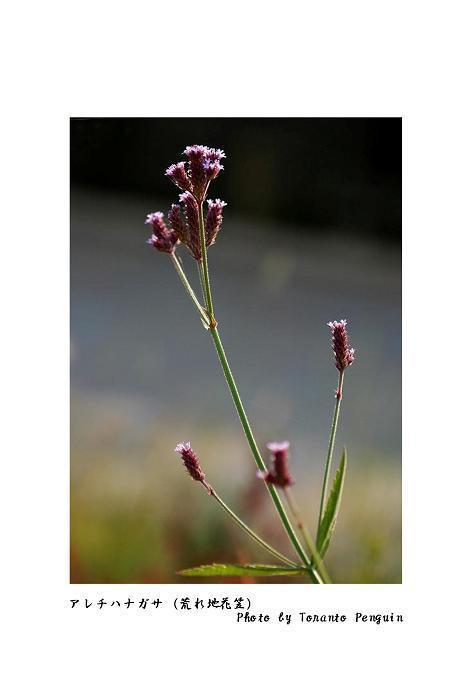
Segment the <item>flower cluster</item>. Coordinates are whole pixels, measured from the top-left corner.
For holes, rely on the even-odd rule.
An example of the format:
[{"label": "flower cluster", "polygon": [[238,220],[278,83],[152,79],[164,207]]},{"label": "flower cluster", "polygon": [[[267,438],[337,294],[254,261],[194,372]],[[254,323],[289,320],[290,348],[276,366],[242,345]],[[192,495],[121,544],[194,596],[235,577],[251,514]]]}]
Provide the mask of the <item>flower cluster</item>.
[{"label": "flower cluster", "polygon": [[335,359],[335,364],[338,370],[342,372],[350,365],[352,364],[355,358],[355,350],[350,345],[348,334],[346,329],[347,321],[345,320],[341,320],[339,321],[334,321],[327,324],[331,329],[332,335],[332,347]]},{"label": "flower cluster", "polygon": [[266,482],[282,488],[285,488],[295,483],[289,471],[288,458],[288,452],[290,444],[287,440],[280,443],[276,442],[268,443],[267,447],[271,453],[271,462],[268,472],[258,472],[258,477],[262,479]]},{"label": "flower cluster", "polygon": [[[192,194],[188,192],[183,192],[179,198],[183,211],[179,205],[173,205],[169,214],[169,221],[174,230],[178,232],[179,240],[187,246],[195,260],[200,261],[202,256],[199,227],[199,207]],[[220,199],[212,200],[207,200],[207,210],[205,218],[205,234],[206,248],[214,243],[221,226],[223,218],[223,208],[227,204]]]},{"label": "flower cluster", "polygon": [[[167,168],[166,173],[182,192],[179,197],[180,204],[173,204],[168,214],[168,224],[165,223],[163,212],[156,212],[147,216],[145,223],[152,224],[152,235],[148,242],[161,252],[173,253],[177,244],[182,242],[187,247],[196,261],[202,260],[202,254],[199,226],[199,210],[203,203],[210,183],[223,168],[221,161],[225,156],[222,150],[194,144],[183,151],[188,160],[172,164]],[[208,199],[204,224],[206,248],[213,244],[222,225],[224,201]]]},{"label": "flower cluster", "polygon": [[172,165],[167,168],[166,173],[181,190],[190,192],[198,203],[202,203],[205,197],[210,181],[216,178],[223,167],[221,161],[225,156],[223,150],[200,145],[187,146],[183,154],[188,158],[188,162],[180,162]]}]

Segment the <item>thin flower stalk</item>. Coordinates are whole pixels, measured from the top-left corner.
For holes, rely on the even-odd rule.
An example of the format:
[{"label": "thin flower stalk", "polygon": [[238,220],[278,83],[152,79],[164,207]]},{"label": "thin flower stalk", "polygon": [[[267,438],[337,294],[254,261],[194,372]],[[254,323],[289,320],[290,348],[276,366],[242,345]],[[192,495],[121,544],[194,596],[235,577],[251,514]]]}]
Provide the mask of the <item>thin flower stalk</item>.
[{"label": "thin flower stalk", "polygon": [[217,493],[207,480],[204,471],[203,473],[198,457],[188,441],[187,443],[179,443],[174,450],[179,454],[186,469],[190,477],[195,481],[200,482],[210,496],[214,498],[224,510],[238,525],[245,532],[263,548],[272,554],[275,558],[292,567],[297,568],[296,563],[279,552],[257,534],[238,517]]},{"label": "thin flower stalk", "polygon": [[334,448],[343,393],[344,375],[345,370],[352,364],[355,358],[355,353],[354,349],[350,347],[348,335],[346,328],[347,323],[345,319],[328,323],[332,334],[332,346],[334,357],[334,363],[339,373],[337,388],[335,394],[335,404],[330,432],[321,496],[319,512],[317,530],[319,530],[325,510],[329,479]]},{"label": "thin flower stalk", "polygon": [[318,521],[318,527],[319,529],[324,513],[329,481],[330,472],[337,430],[340,411],[342,396],[344,373],[340,372],[333,415],[329,438],[328,448],[324,471],[323,483],[322,488]]},{"label": "thin flower stalk", "polygon": [[193,290],[178,258],[174,252],[170,255],[175,269],[185,289],[196,308],[206,328],[208,328],[209,320],[206,309],[202,307]]},{"label": "thin flower stalk", "polygon": [[260,537],[235,514],[213,489],[212,495],[229,516],[238,524],[240,528],[244,531],[262,547],[275,557],[284,563],[295,568],[299,567],[296,563],[278,551]]}]

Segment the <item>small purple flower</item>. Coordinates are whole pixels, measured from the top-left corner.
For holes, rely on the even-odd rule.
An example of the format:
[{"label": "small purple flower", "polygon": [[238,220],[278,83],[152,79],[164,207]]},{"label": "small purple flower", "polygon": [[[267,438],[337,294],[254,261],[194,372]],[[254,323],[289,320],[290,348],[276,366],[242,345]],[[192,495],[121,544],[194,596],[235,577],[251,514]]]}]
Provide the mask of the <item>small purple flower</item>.
[{"label": "small purple flower", "polygon": [[267,473],[258,472],[258,477],[269,483],[282,488],[285,488],[295,483],[289,471],[288,458],[288,452],[290,445],[289,441],[285,441],[280,443],[276,442],[270,442],[267,446],[271,453],[271,464]]},{"label": "small purple flower", "polygon": [[196,201],[192,194],[186,192],[181,194],[179,198],[184,207],[187,229],[187,236],[184,242],[186,244],[195,260],[199,261],[202,257],[199,229],[199,209]]},{"label": "small purple flower", "polygon": [[184,191],[192,191],[192,183],[186,171],[185,166],[185,162],[179,162],[179,163],[170,165],[166,171],[166,175],[170,177],[177,186]]},{"label": "small purple flower", "polygon": [[332,336],[332,346],[335,359],[335,364],[338,370],[342,372],[349,366],[352,364],[355,358],[355,350],[350,346],[349,337],[346,328],[347,324],[347,320],[341,320],[339,321],[329,322],[327,325],[331,328]]},{"label": "small purple flower", "polygon": [[147,242],[161,252],[165,252],[171,254],[175,251],[175,248],[179,241],[177,233],[172,228],[168,228],[165,223],[163,213],[158,211],[147,215],[145,223],[151,225],[152,229],[152,233]]},{"label": "small purple flower", "polygon": [[209,161],[214,162],[220,162],[221,158],[226,158],[226,156],[223,150],[222,149],[208,148],[207,146],[207,157]]},{"label": "small purple flower", "polygon": [[211,496],[213,493],[212,489],[205,479],[205,475],[201,468],[199,460],[196,454],[191,447],[190,441],[186,443],[179,443],[176,447],[174,451],[180,454],[181,458],[186,469],[191,478],[202,483]]},{"label": "small purple flower", "polygon": [[221,227],[223,219],[223,208],[227,203],[219,199],[212,200],[207,200],[208,207],[205,221],[206,239],[206,243],[207,247],[211,246],[215,241],[217,235]]},{"label": "small purple flower", "polygon": [[190,163],[197,162],[201,161],[208,156],[208,151],[209,151],[208,147],[201,145],[192,145],[185,148],[183,152],[187,157]]},{"label": "small purple flower", "polygon": [[189,178],[192,184],[192,192],[199,203],[203,201],[210,181],[216,177],[223,168],[219,161],[226,156],[221,149],[216,149],[201,145],[187,146],[184,152],[189,161]]},{"label": "small purple flower", "polygon": [[210,180],[215,179],[224,167],[221,163],[221,159],[226,157],[222,149],[207,148],[206,158],[204,161],[204,170],[209,181]]}]

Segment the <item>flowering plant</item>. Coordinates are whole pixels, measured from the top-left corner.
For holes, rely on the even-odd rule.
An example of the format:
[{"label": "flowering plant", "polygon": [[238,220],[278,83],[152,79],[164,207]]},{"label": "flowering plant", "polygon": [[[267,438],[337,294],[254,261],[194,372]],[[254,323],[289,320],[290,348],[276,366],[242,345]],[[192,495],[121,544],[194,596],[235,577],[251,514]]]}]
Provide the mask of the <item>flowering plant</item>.
[{"label": "flowering plant", "polygon": [[[210,280],[207,249],[214,244],[222,225],[225,202],[219,199],[206,199],[209,186],[223,169],[222,160],[226,157],[222,150],[194,144],[184,150],[185,160],[169,166],[165,173],[181,191],[178,204],[172,204],[166,220],[162,211],[148,214],[145,223],[151,226],[150,245],[169,256],[182,283],[194,305],[206,330],[210,333],[233,401],[258,470],[257,474],[262,479],[299,561],[295,562],[277,550],[257,534],[237,516],[207,481],[197,456],[189,442],[178,444],[175,450],[179,454],[188,473],[195,481],[200,482],[206,491],[249,536],[281,563],[281,565],[257,564],[238,565],[217,563],[184,570],[180,574],[194,576],[229,576],[233,575],[274,576],[304,574],[315,584],[331,583],[324,560],[335,526],[340,506],[347,465],[347,451],[343,450],[339,466],[328,495],[331,467],[343,391],[344,373],[354,360],[354,350],[350,346],[345,320],[330,322],[333,354],[338,375],[333,418],[330,433],[315,538],[311,535],[301,516],[292,491],[294,480],[289,468],[289,442],[272,442],[267,446],[271,456],[270,465],[266,465],[255,439],[224,349],[217,326]],[[197,264],[202,288],[202,300],[196,294],[175,251],[180,244],[186,247]]]}]

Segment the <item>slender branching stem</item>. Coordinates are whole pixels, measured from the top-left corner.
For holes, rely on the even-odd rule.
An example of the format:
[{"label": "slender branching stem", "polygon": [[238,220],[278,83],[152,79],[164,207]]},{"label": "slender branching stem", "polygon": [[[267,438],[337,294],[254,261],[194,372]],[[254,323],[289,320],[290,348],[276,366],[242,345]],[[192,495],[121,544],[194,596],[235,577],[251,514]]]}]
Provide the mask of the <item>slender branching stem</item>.
[{"label": "slender branching stem", "polygon": [[192,301],[196,307],[199,314],[207,327],[208,327],[209,321],[206,310],[202,307],[195,294],[191,286],[180,262],[178,258],[174,252],[171,255],[171,259],[178,275],[183,285]]},{"label": "slender branching stem", "polygon": [[328,449],[325,467],[319,512],[318,523],[318,531],[325,511],[326,500],[333,453],[341,404],[342,399],[343,387],[344,372],[340,370],[338,384],[336,392],[336,399],[332,422],[329,440]]},{"label": "slender branching stem", "polygon": [[314,544],[302,517],[294,497],[292,490],[288,485],[284,489],[285,496],[292,516],[296,525],[300,531],[305,543],[311,554],[312,560],[315,564],[325,584],[326,583],[331,583],[331,581],[324,563]]},{"label": "slender branching stem", "polygon": [[[204,289],[204,294],[207,307],[207,316],[206,320],[218,355],[227,384],[242,425],[248,443],[258,469],[263,472],[267,472],[266,466],[262,458],[247,417],[217,329],[217,323],[214,314],[208,267],[205,236],[205,227],[203,213],[203,205],[202,201],[199,205],[199,230],[202,253],[202,258],[199,262],[200,271]],[[322,577],[314,566],[299,540],[277,491],[273,485],[266,482],[266,486],[268,490],[287,534],[296,552],[307,569],[307,572],[313,583],[323,583]],[[186,287],[186,278],[181,266],[179,266],[182,274],[181,280]],[[197,301],[199,313],[202,315],[199,309],[200,305]],[[192,300],[196,299],[195,294],[193,294]]]},{"label": "slender branching stem", "polygon": [[[267,472],[266,466],[262,458],[245,411],[218,332],[217,327],[210,327],[210,331],[222,368],[232,398],[243,428],[243,430],[257,466],[260,471]],[[312,565],[310,559],[299,541],[292,525],[285,510],[282,502],[274,485],[265,482],[271,497],[288,536],[296,552],[306,567],[308,567],[308,573],[314,583],[323,583],[322,578]]]},{"label": "slender branching stem", "polygon": [[224,501],[220,497],[212,487],[210,487],[209,495],[213,496],[224,510],[239,526],[243,530],[262,547],[269,552],[277,559],[290,566],[296,568],[298,568],[297,564],[279,552],[268,543],[260,537],[236,515]]}]

